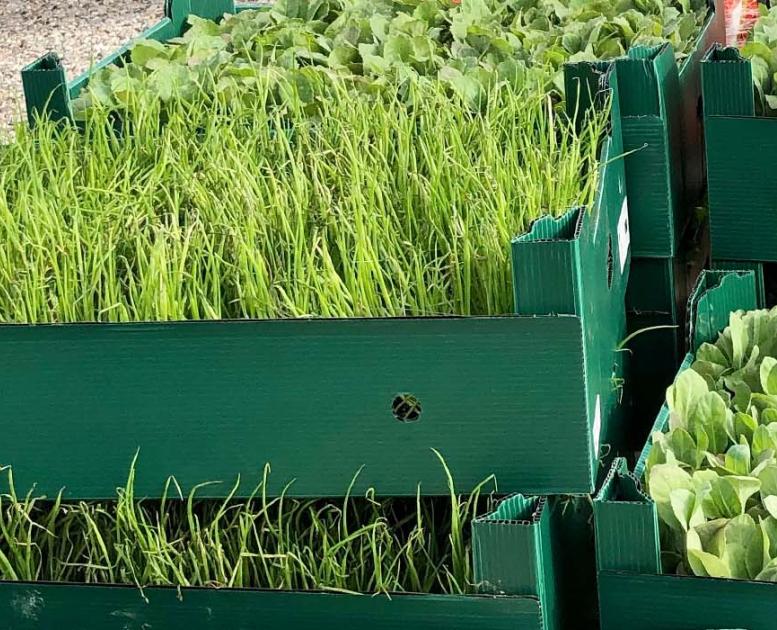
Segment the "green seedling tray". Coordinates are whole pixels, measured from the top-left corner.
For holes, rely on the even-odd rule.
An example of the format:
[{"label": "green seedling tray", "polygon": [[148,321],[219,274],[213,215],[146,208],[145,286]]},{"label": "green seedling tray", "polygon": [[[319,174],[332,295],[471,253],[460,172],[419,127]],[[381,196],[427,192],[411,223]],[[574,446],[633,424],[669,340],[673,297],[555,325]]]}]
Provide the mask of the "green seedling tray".
[{"label": "green seedling tray", "polygon": [[[64,486],[65,496],[82,499],[110,497],[125,480],[132,457],[139,452],[136,493],[158,497],[168,476],[174,475],[185,491],[204,481],[224,481],[203,489],[203,496],[224,496],[240,475],[239,497],[252,492],[267,462],[272,466],[270,492],[279,492],[289,481],[292,496],[341,496],[358,470],[354,493],[373,486],[381,495],[415,495],[419,484],[425,494],[447,494],[448,487],[433,448],[445,458],[460,491],[467,491],[493,473],[502,489],[536,495],[593,492],[601,454],[616,450],[622,437],[618,383],[624,355],[616,349],[626,330],[624,303],[630,260],[630,239],[619,110],[614,101],[610,134],[603,143],[595,207],[571,210],[559,219],[544,217],[511,243],[516,315],[500,317],[369,319],[326,319],[29,326],[0,325],[0,345],[3,349],[0,464],[13,466],[17,486],[52,495]],[[584,91],[597,106],[618,88],[618,68],[581,63],[568,68],[581,101]],[[179,31],[188,12],[207,8],[206,17],[220,14],[232,4],[171,1],[167,17],[152,32],[162,38]]]},{"label": "green seedling tray", "polygon": [[[712,43],[725,41],[722,0],[709,0],[711,12],[691,54],[678,66],[670,45],[651,48],[636,47],[620,60],[599,64],[601,69],[616,65],[620,76],[621,89],[618,94],[624,148],[634,256],[671,257],[676,255],[682,230],[687,221],[684,200],[697,198],[704,188],[704,156],[700,114],[700,60]],[[130,41],[72,81],[68,81],[56,55],[46,55],[24,69],[22,73],[29,120],[33,125],[37,115],[46,114],[59,118],[71,118],[70,101],[80,93],[95,70],[120,61],[131,47]],[[139,36],[163,42],[179,35],[185,30],[187,15],[192,14],[211,19],[252,7],[235,4],[234,0],[167,0],[164,19]],[[569,98],[570,113],[576,113],[577,101]]]},{"label": "green seedling tray", "polygon": [[777,155],[777,119],[756,116],[751,64],[736,49],[715,47],[710,50],[703,63],[703,80],[708,171],[711,250],[713,260],[729,263],[748,263],[777,262],[777,184],[773,170]]},{"label": "green seedling tray", "polygon": [[16,630],[47,628],[78,628],[82,630],[98,630],[120,628],[247,628],[264,627],[341,629],[346,626],[358,628],[425,630],[556,630],[560,628],[560,611],[555,592],[553,547],[551,543],[551,515],[545,499],[512,495],[499,504],[494,512],[474,521],[472,532],[475,582],[483,585],[484,594],[469,596],[402,594],[368,596],[352,594],[248,589],[167,588],[155,587],[140,589],[133,586],[0,582],[0,614],[4,628]]},{"label": "green seedling tray", "polygon": [[[649,437],[632,472],[624,459],[617,458],[593,503],[597,544],[597,562],[602,630],[618,630],[627,627],[633,630],[696,630],[704,628],[746,628],[750,630],[770,630],[774,629],[777,595],[777,585],[767,583],[662,574],[661,567],[658,517],[655,504],[643,490],[641,484],[652,442]],[[712,341],[728,324],[730,312],[738,309],[751,310],[757,307],[757,288],[753,271],[710,271],[702,274],[689,302],[689,341],[692,352],[687,355],[680,369],[680,373],[692,365],[695,351],[704,341]],[[664,405],[656,420],[652,430],[665,431],[669,421],[669,409]]]}]

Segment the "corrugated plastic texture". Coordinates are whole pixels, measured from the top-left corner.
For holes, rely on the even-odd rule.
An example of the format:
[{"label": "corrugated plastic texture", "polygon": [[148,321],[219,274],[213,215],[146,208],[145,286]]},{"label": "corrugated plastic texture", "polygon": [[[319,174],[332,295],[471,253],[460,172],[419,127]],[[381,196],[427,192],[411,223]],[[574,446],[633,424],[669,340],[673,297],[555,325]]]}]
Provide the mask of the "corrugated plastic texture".
[{"label": "corrugated plastic texture", "polygon": [[773,583],[705,578],[639,574],[606,571],[599,574],[601,617],[601,630],[689,630],[724,629],[774,630],[777,617],[777,585]]},{"label": "corrugated plastic texture", "polygon": [[696,286],[689,300],[690,338],[691,349],[695,352],[702,343],[716,340],[720,332],[728,326],[730,312],[737,310],[752,310],[758,307],[755,273],[751,271],[705,271],[699,278]]},{"label": "corrugated plastic texture", "polygon": [[24,79],[23,86],[29,124],[33,125],[37,116],[41,116],[48,113],[55,119],[66,118],[70,117],[70,111],[65,72],[56,54],[49,53],[23,69],[22,74]]},{"label": "corrugated plastic texture", "polygon": [[715,46],[708,51],[702,64],[702,76],[704,111],[706,117],[728,116],[751,117],[755,115],[755,104],[753,86],[752,69],[749,61],[745,60],[739,53],[737,49]]},{"label": "corrugated plastic texture", "polygon": [[[534,222],[528,233],[514,239],[512,243],[513,269],[513,281],[514,301],[516,313],[524,315],[555,313],[579,314],[576,294],[581,288],[579,243],[577,235],[584,225],[587,238],[594,233],[591,223],[598,219],[587,216],[587,209],[573,209],[560,217],[545,216]],[[539,269],[550,277],[556,278],[555,282],[537,282]]]},{"label": "corrugated plastic texture", "polygon": [[695,204],[704,191],[706,180],[705,151],[705,141],[703,128],[701,70],[703,58],[712,45],[725,43],[725,25],[724,0],[713,0],[715,12],[711,15],[692,52],[682,63],[679,74],[682,108],[682,156],[685,199],[687,203]]},{"label": "corrugated plastic texture", "polygon": [[767,118],[712,117],[707,117],[707,135],[711,250],[713,259],[731,261],[777,261],[777,180],[774,176],[774,165],[777,161],[777,119]]},{"label": "corrugated plastic texture", "polygon": [[[174,475],[185,488],[210,479],[226,482],[205,490],[215,497],[225,494],[239,473],[243,482],[239,494],[250,493],[267,461],[273,466],[273,492],[294,478],[293,496],[339,496],[345,492],[353,475],[363,466],[357,490],[373,485],[384,495],[413,495],[419,482],[426,494],[447,494],[442,468],[430,450],[434,446],[444,455],[461,491],[471,488],[489,473],[495,473],[501,487],[539,494],[591,490],[592,455],[586,406],[580,321],[577,317],[539,317],[206,322],[45,326],[0,326],[2,396],[0,404],[4,440],[0,443],[0,461],[14,466],[17,487],[55,494],[64,485],[67,496],[80,498],[111,497],[124,481],[133,455],[139,449],[137,495],[158,496],[168,475]],[[401,422],[392,415],[393,400],[406,393],[418,397],[422,410],[416,422]]]},{"label": "corrugated plastic texture", "polygon": [[620,89],[619,93],[622,118],[627,184],[634,256],[653,256],[672,257],[677,249],[677,243],[682,227],[679,211],[682,194],[682,180],[680,134],[682,114],[679,89],[679,75],[672,48],[665,46],[650,50],[650,55],[640,50],[630,50],[628,57],[616,60]]},{"label": "corrugated plastic texture", "polygon": [[363,596],[327,593],[311,593],[225,589],[201,589],[147,588],[143,590],[147,604],[136,587],[88,586],[12,583],[0,583],[0,625],[5,630],[148,630],[185,628],[189,630],[253,630],[260,628],[291,630],[340,630],[344,628],[381,630],[543,630],[538,599],[527,597],[467,597],[436,595]]},{"label": "corrugated plastic texture", "polygon": [[[584,213],[576,242],[578,265],[571,275],[575,282],[575,311],[582,319],[587,392],[588,418],[592,425],[591,447],[595,457],[592,463],[592,477],[596,476],[600,449],[616,450],[624,440],[619,392],[612,382],[622,375],[624,356],[617,348],[626,331],[624,300],[629,275],[631,252],[631,235],[626,196],[624,161],[615,158],[623,153],[620,107],[618,100],[619,79],[612,67],[605,64],[580,63],[565,66],[565,78],[570,97],[581,105],[575,112],[582,118],[586,113],[582,106],[597,107],[612,94],[611,134],[602,152],[597,199],[592,212]],[[544,264],[527,264],[521,261],[519,247],[530,247],[525,241],[534,238],[529,235],[513,243],[514,270],[526,277],[521,282],[527,286],[548,275]],[[516,305],[518,312],[525,313],[520,298]],[[549,292],[547,287],[536,291]]]},{"label": "corrugated plastic texture", "polygon": [[628,472],[625,459],[619,458],[614,463],[607,478],[594,501],[594,511],[597,548],[597,566],[599,570],[617,570],[637,572],[656,573],[661,571],[658,519],[653,502],[641,491],[638,480]]},{"label": "corrugated plastic texture", "polygon": [[529,499],[517,494],[504,500],[494,512],[475,520],[472,527],[474,580],[484,593],[534,596],[539,598],[545,630],[553,630],[559,627],[560,610],[555,594],[554,562],[550,527],[550,512],[544,499]]},{"label": "corrugated plastic texture", "polygon": [[208,19],[217,20],[227,13],[232,14],[236,12],[235,0],[172,0],[173,9],[176,9],[187,14],[194,14]]},{"label": "corrugated plastic texture", "polygon": [[777,159],[777,119],[754,117],[754,95],[750,62],[744,60],[735,49],[713,49],[703,63],[703,77],[707,147],[711,252],[714,261],[777,262],[777,182],[772,167]]},{"label": "corrugated plastic texture", "polygon": [[752,271],[755,276],[755,288],[758,308],[764,308],[766,304],[765,271],[764,264],[759,262],[737,261],[712,261],[709,267],[713,270],[730,271]]}]

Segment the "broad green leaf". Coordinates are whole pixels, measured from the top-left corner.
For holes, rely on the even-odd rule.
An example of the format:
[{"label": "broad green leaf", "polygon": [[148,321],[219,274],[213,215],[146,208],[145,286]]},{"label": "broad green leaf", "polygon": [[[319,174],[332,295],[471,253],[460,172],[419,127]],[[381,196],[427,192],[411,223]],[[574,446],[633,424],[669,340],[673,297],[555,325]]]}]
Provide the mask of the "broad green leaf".
[{"label": "broad green leaf", "polygon": [[[697,495],[701,497],[705,516],[710,519],[723,518],[733,518],[744,513],[747,506],[747,502],[752,495],[760,490],[760,481],[755,478],[743,476],[729,475],[721,477],[716,475],[713,471],[705,471],[713,473],[713,477],[707,476],[705,480],[709,485],[705,487],[697,487]],[[694,481],[702,478],[700,474],[694,473]]]},{"label": "broad green leaf", "polygon": [[771,395],[777,395],[777,359],[768,356],[763,358],[760,368],[760,380],[764,393]]},{"label": "broad green leaf", "polygon": [[762,498],[763,504],[766,509],[771,517],[777,518],[777,495],[770,495]]},{"label": "broad green leaf", "polygon": [[777,519],[771,516],[768,517],[760,522],[760,526],[768,540],[769,546],[769,558],[773,559],[777,559]]},{"label": "broad green leaf", "polygon": [[673,430],[669,433],[667,445],[679,461],[694,469],[698,467],[702,460],[704,453],[698,449],[694,440],[688,432],[682,428],[678,428]]},{"label": "broad green leaf", "polygon": [[152,59],[160,57],[168,58],[169,48],[160,42],[153,40],[142,40],[135,43],[132,48],[130,54],[130,58],[133,63],[143,66],[147,64]]},{"label": "broad green leaf", "polygon": [[752,449],[753,453],[757,458],[762,453],[768,450],[777,451],[777,423],[771,423],[768,425],[762,425],[757,426],[754,432],[752,442]]},{"label": "broad green leaf", "polygon": [[738,497],[741,507],[740,513],[743,512],[750,497],[759,491],[761,484],[759,480],[755,478],[746,476],[732,476],[723,477],[720,481],[721,485],[730,485]]},{"label": "broad green leaf", "polygon": [[734,474],[745,476],[749,474],[751,469],[750,448],[746,443],[731,446],[726,453],[725,458],[725,468]]},{"label": "broad green leaf", "polygon": [[732,361],[734,369],[742,366],[745,360],[748,343],[747,329],[742,319],[742,313],[737,312],[730,314],[729,328],[732,345]]},{"label": "broad green leaf", "polygon": [[687,537],[687,550],[689,563],[695,575],[706,577],[713,577],[724,578],[731,577],[731,572],[724,560],[717,556],[702,549],[702,545],[698,535],[695,530],[689,530]]},{"label": "broad green leaf", "polygon": [[777,582],[777,559],[772,559],[762,570],[755,578],[758,581],[773,582]]},{"label": "broad green leaf", "polygon": [[756,421],[751,415],[741,412],[736,412],[733,417],[734,435],[730,437],[735,441],[739,441],[741,437],[746,440],[748,444],[753,442],[755,432],[759,426]]},{"label": "broad green leaf", "polygon": [[678,427],[688,428],[688,423],[700,399],[709,392],[707,384],[703,377],[693,370],[689,369],[682,372],[677,378],[674,384],[667,389],[667,403],[672,415],[673,427]]},{"label": "broad green leaf", "polygon": [[738,382],[732,388],[734,395],[732,401],[732,403],[736,411],[743,413],[747,413],[751,403],[752,392],[749,386],[743,382]]},{"label": "broad green leaf", "polygon": [[[695,405],[688,420],[688,430],[692,435],[696,435],[699,429],[703,429],[707,436],[709,450],[715,453],[725,452],[729,441],[728,433],[729,419],[733,414],[727,407],[726,402],[717,392],[707,392],[702,394],[695,399]],[[696,376],[703,381],[701,377]]]},{"label": "broad green leaf", "polygon": [[691,528],[695,527],[704,523],[705,519],[701,504],[696,499],[695,493],[689,490],[680,488],[671,491],[670,496],[670,503],[674,515],[685,533]]},{"label": "broad green leaf", "polygon": [[694,489],[692,477],[677,465],[667,464],[658,464],[651,469],[648,482],[649,492],[655,502],[659,516],[670,528],[677,530],[684,529],[682,524],[675,515],[671,499],[673,491],[682,490],[692,493]]},{"label": "broad green leaf", "polygon": [[730,362],[722,351],[715,345],[708,343],[703,343],[696,352],[696,359],[702,361],[714,364],[723,369],[727,369],[731,367]]},{"label": "broad green leaf", "polygon": [[744,514],[730,520],[725,526],[724,531],[726,550],[725,555],[728,567],[733,578],[752,579],[763,569],[763,537],[760,529],[749,515]]}]

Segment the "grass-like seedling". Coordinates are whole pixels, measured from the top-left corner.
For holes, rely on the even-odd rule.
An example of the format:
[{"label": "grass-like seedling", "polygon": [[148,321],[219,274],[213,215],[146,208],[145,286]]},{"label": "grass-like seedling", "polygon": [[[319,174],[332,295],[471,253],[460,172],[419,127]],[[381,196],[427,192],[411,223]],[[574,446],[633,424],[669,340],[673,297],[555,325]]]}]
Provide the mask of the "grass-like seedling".
[{"label": "grass-like seedling", "polygon": [[162,500],[144,500],[134,495],[135,464],[131,467],[126,486],[118,490],[116,501],[76,502],[15,494],[11,469],[6,469],[10,493],[0,496],[0,579],[84,583],[119,583],[136,585],[237,587],[370,593],[406,592],[464,594],[474,590],[470,560],[471,520],[490,508],[490,498],[480,494],[486,485],[493,487],[493,478],[486,479],[467,496],[456,496],[452,476],[440,457],[450,489],[449,497],[422,497],[420,488],[416,498],[394,499],[378,498],[373,490],[360,497],[350,496],[350,490],[343,499],[293,499],[286,496],[267,496],[268,466],[261,482],[249,499],[234,499],[236,486],[225,500],[197,500],[198,485],[184,498],[174,479],[168,480]]},{"label": "grass-like seedling", "polygon": [[464,315],[506,314],[513,311],[510,241],[538,217],[593,202],[597,186],[598,154],[608,112],[592,117],[579,133],[555,112],[552,100],[537,89],[496,86],[477,113],[435,81],[405,84],[403,100],[384,96],[355,98],[344,83],[323,78],[312,69],[306,86],[281,84],[290,97],[272,103],[276,89],[257,89],[257,98],[228,108],[202,102],[165,107],[163,125],[159,103],[137,108],[130,122],[117,129],[107,110],[95,110],[84,131],[41,121],[32,131],[20,130],[0,159],[0,321],[20,323],[251,318]]}]

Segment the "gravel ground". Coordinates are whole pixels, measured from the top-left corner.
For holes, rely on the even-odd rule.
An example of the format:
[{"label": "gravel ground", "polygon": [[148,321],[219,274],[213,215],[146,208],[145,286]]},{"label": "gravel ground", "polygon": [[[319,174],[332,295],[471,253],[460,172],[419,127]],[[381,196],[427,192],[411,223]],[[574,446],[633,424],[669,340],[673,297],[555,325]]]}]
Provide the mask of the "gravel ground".
[{"label": "gravel ground", "polygon": [[88,68],[93,60],[99,60],[128,40],[152,25],[162,17],[163,0],[0,0],[0,111],[0,134],[8,129],[24,109],[20,73],[21,68],[46,52],[55,51],[62,57],[70,79]]}]

